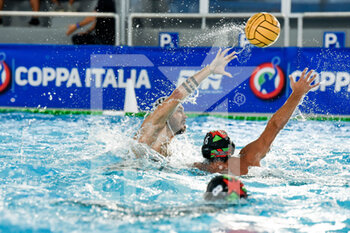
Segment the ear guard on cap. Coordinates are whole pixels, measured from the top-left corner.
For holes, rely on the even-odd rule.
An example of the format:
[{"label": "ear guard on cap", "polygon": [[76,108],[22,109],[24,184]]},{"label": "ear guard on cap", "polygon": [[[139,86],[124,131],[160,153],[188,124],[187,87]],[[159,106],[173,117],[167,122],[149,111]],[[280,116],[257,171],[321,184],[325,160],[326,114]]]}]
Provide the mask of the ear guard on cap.
[{"label": "ear guard on cap", "polygon": [[220,130],[216,131],[212,131],[206,134],[203,144],[202,149],[202,156],[210,161],[218,160],[221,161],[226,162],[230,156],[234,153],[235,148],[235,144],[231,141],[227,134],[224,130]]},{"label": "ear guard on cap", "polygon": [[206,192],[204,196],[204,199],[208,201],[217,200],[236,201],[240,199],[241,198],[246,198],[248,197],[246,188],[245,188],[243,183],[239,180],[236,178],[231,176],[221,175],[222,176],[217,176],[212,179],[208,184]]}]

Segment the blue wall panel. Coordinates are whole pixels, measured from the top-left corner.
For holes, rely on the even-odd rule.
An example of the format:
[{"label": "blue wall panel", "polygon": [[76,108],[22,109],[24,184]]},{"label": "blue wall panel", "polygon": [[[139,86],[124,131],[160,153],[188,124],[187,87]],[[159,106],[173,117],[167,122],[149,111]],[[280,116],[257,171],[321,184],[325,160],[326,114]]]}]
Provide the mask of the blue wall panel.
[{"label": "blue wall panel", "polygon": [[[170,94],[179,83],[210,63],[215,56],[218,48],[189,48],[165,49],[150,47],[76,46],[18,45],[0,45],[0,107],[56,108],[71,109],[114,110],[123,110],[124,104],[126,82],[127,78],[133,78],[139,109],[147,111],[158,97]],[[305,67],[316,70],[321,85],[309,93],[300,107],[301,111],[306,113],[350,115],[349,95],[350,91],[350,49],[294,48],[247,48],[242,51],[239,47],[233,49],[239,52],[238,60],[231,61],[226,70],[232,74],[234,78],[218,75],[212,75],[200,85],[196,98],[196,104],[184,102],[185,110],[195,112],[263,113],[273,113],[283,104],[291,92],[288,76],[298,77]]]}]

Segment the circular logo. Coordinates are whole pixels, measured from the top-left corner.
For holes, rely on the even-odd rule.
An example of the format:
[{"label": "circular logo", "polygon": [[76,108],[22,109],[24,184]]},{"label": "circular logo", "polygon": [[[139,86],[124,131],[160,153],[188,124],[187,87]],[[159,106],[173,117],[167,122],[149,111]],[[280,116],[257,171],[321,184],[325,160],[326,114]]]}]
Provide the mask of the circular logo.
[{"label": "circular logo", "polygon": [[270,99],[276,97],[282,90],[285,84],[284,74],[279,66],[271,63],[263,63],[256,68],[253,72],[250,78],[250,85],[251,89],[256,96],[262,99]]},{"label": "circular logo", "polygon": [[243,105],[246,101],[246,99],[245,95],[244,95],[241,93],[236,93],[234,97],[234,103],[235,103],[239,106]]},{"label": "circular logo", "polygon": [[11,82],[11,77],[10,70],[8,66],[4,61],[0,61],[0,93],[1,93],[6,90],[9,86]]}]

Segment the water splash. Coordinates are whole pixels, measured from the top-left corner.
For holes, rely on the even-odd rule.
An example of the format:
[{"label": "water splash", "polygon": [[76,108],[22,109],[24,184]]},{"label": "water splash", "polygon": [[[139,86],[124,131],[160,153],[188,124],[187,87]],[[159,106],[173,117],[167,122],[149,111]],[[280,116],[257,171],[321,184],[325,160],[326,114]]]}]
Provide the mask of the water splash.
[{"label": "water splash", "polygon": [[[136,166],[136,159],[127,154],[126,148],[143,120],[139,118],[108,116],[58,116],[27,114],[2,114],[0,118],[2,130],[0,134],[1,143],[0,210],[0,229],[48,231],[88,231],[92,229],[96,232],[115,231],[137,231],[147,228],[150,232],[164,227],[176,231],[195,231],[200,228],[204,231],[215,229],[247,229],[259,231],[299,231],[303,229],[319,232],[316,228],[322,225],[324,230],[348,231],[349,197],[343,194],[349,191],[349,140],[350,126],[348,122],[336,122],[290,121],[277,137],[270,151],[262,162],[262,167],[250,169],[250,175],[241,178],[250,193],[246,204],[220,209],[207,208],[203,198],[207,183],[215,174],[195,174],[190,164],[201,159],[200,147],[207,129],[224,128],[237,146],[237,151],[258,137],[265,127],[266,122],[235,121],[210,117],[188,119],[189,129],[186,135],[179,136],[171,146],[174,154],[165,166],[152,165],[155,161],[140,161],[140,167]],[[107,171],[105,166],[123,161],[123,165],[114,170]],[[22,160],[15,158],[21,153]],[[273,218],[273,224],[266,223]]]}]

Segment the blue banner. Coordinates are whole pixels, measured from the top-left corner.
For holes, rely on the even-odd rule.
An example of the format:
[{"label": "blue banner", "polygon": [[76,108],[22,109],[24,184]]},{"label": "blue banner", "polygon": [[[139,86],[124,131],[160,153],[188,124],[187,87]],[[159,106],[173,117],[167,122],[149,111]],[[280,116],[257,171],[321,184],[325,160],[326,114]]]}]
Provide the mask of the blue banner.
[{"label": "blue banner", "polygon": [[[148,111],[156,99],[162,96],[169,95],[182,81],[191,76],[211,62],[217,53],[218,48],[184,48],[166,49],[151,47],[76,46],[20,45],[0,45],[0,107],[19,107],[65,109],[108,110],[123,110],[124,105],[126,82],[129,78],[133,79],[138,106],[141,111]],[[189,112],[265,113],[273,113],[285,102],[291,92],[288,75],[298,78],[305,67],[315,70],[321,85],[309,92],[300,107],[301,111],[305,113],[340,115],[350,115],[349,95],[350,91],[350,49],[298,48],[251,48],[232,48],[238,52],[238,59],[230,62],[226,70],[232,74],[232,78],[220,75],[210,75],[200,86],[191,101],[184,103],[185,110]]]}]

